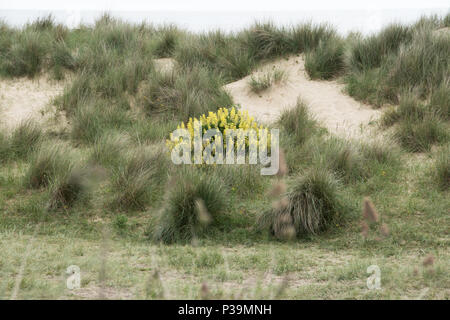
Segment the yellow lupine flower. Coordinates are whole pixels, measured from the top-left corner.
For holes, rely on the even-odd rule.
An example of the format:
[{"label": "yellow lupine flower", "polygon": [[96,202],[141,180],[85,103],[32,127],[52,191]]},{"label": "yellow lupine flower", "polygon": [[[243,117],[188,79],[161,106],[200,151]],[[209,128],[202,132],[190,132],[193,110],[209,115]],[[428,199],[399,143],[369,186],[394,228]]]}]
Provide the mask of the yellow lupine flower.
[{"label": "yellow lupine flower", "polygon": [[[240,133],[241,142],[238,142],[237,148],[246,148],[252,145],[258,145],[260,136],[260,131],[266,128],[262,125],[258,125],[254,118],[249,116],[246,110],[243,112],[233,106],[232,108],[219,108],[216,113],[210,111],[206,114],[202,114],[198,119],[190,117],[186,125],[182,123],[176,127],[179,129],[188,128],[191,138],[191,143],[193,146],[193,139],[196,126],[200,127],[201,132],[206,133],[208,129],[217,128],[223,135],[223,139],[222,143],[217,137],[212,137],[210,141],[203,142],[203,147],[209,145],[212,141],[217,140],[215,144],[214,151],[222,144],[226,153],[226,137],[228,129],[242,129],[246,130],[251,129],[255,130],[256,134],[256,140],[254,137],[242,139],[244,133]],[[178,144],[183,142],[182,137],[178,141],[171,141],[173,137],[170,133],[170,140],[166,140],[166,144],[169,149],[173,149]],[[269,148],[270,146],[270,134],[268,134],[266,143]]]}]

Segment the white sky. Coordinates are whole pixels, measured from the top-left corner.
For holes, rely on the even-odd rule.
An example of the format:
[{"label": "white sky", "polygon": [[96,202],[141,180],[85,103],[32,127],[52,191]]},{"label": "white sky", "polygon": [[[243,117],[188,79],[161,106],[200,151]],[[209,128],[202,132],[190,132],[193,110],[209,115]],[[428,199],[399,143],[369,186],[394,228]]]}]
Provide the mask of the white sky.
[{"label": "white sky", "polygon": [[393,9],[412,8],[416,9],[437,8],[450,8],[450,0],[379,0],[375,1],[353,0],[343,0],[339,1],[333,0],[296,1],[290,0],[253,0],[249,1],[239,0],[227,0],[223,1],[207,0],[152,0],[148,1],[140,0],[79,0],[70,2],[58,0],[0,0],[0,10],[13,9],[40,10],[91,10],[114,11],[214,11],[222,10],[231,11],[267,11],[271,10],[282,11],[325,10],[335,10],[340,9],[347,10],[354,9],[358,10],[365,9]]}]

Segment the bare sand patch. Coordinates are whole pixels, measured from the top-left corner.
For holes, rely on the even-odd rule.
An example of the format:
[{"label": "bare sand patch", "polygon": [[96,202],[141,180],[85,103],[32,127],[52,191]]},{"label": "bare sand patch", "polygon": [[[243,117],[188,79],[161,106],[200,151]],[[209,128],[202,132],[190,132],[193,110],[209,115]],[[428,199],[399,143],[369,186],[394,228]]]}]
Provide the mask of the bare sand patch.
[{"label": "bare sand patch", "polygon": [[[45,75],[35,79],[22,78],[14,79],[4,79],[0,80],[0,126],[10,129],[15,127],[23,121],[28,119],[32,119],[40,123],[49,123],[54,117],[56,110],[51,104],[53,98],[62,93],[65,83],[51,80]],[[62,114],[62,118],[58,119],[58,125],[65,124],[66,120]]]},{"label": "bare sand patch", "polygon": [[[305,70],[303,56],[294,56],[266,64],[253,74],[235,82],[226,85],[225,89],[231,94],[235,102],[240,105],[258,120],[264,123],[270,123],[276,121],[284,109],[294,107],[298,98],[304,99],[312,113],[322,125],[328,128],[330,132],[347,137],[359,137],[368,133],[362,129],[380,116],[381,112],[355,100],[343,92],[344,85],[335,81],[316,81],[310,80]],[[267,72],[274,69],[284,70],[287,80],[274,85],[266,91],[256,94],[250,91],[248,83],[251,76]]]},{"label": "bare sand patch", "polygon": [[154,62],[156,70],[163,72],[170,72],[174,67],[176,62],[174,59],[170,58],[161,58],[157,59],[154,59]]},{"label": "bare sand patch", "polygon": [[450,27],[443,27],[445,28],[441,28],[433,31],[433,34],[436,35],[440,36],[441,35],[450,36]]}]

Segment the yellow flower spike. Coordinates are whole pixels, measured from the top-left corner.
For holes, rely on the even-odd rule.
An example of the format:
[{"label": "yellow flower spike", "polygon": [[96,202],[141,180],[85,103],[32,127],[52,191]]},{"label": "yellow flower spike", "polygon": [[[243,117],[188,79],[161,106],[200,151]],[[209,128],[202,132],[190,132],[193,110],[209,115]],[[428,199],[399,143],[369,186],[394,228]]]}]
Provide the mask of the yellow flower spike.
[{"label": "yellow flower spike", "polygon": [[[226,138],[228,130],[243,129],[243,130],[254,129],[256,133],[256,139],[243,136],[243,133],[239,133],[239,142],[237,142],[236,147],[242,148],[246,148],[252,145],[258,146],[260,137],[260,130],[265,129],[263,125],[258,124],[253,117],[249,117],[247,110],[241,111],[233,106],[230,108],[221,107],[215,112],[210,112],[200,115],[198,119],[195,117],[190,117],[187,123],[183,122],[176,127],[178,129],[187,127],[191,137],[191,146],[193,149],[193,139],[196,125],[200,126],[200,129],[205,135],[208,129],[217,129],[222,133],[223,141],[219,140],[217,136],[210,139],[210,141],[205,141],[201,144],[204,148],[214,141],[216,141],[213,153],[214,154],[217,148],[223,146],[223,149],[226,153]],[[185,144],[189,143],[182,140],[184,139],[180,137],[177,141],[166,140],[167,149],[172,149],[179,144]],[[263,142],[270,148],[270,134],[268,134],[267,140]],[[170,139],[172,139],[174,135],[170,134]]]}]

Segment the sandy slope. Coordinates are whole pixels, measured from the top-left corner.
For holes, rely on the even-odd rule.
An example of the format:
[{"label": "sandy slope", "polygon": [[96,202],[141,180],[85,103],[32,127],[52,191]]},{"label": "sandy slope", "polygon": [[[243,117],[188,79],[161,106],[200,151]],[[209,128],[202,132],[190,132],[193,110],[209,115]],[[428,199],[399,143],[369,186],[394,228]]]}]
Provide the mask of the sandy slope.
[{"label": "sandy slope", "polygon": [[53,112],[49,112],[50,106],[52,99],[61,93],[64,86],[63,82],[50,81],[46,76],[42,76],[32,80],[27,78],[23,78],[8,80],[4,79],[0,80],[0,126],[10,129],[14,127],[24,120],[31,118],[41,123],[50,120],[51,116]]},{"label": "sandy slope", "polygon": [[[55,124],[54,117],[56,111],[51,105],[51,101],[57,96],[62,93],[66,82],[64,81],[51,81],[44,75],[32,80],[27,78],[9,79],[0,79],[0,127],[4,127],[9,130],[20,124],[23,120],[32,119],[41,123],[45,123],[47,127],[52,127],[56,125],[58,127],[67,125],[67,121],[62,113],[58,114]],[[174,65],[174,60],[169,58],[164,58],[160,59],[155,59],[155,67],[163,72],[171,70]]]},{"label": "sandy slope", "polygon": [[[259,69],[254,75],[275,68],[284,70],[287,76],[287,80],[258,95],[250,92],[248,82],[251,75],[225,86],[232,96],[235,102],[239,104],[258,120],[267,123],[275,121],[284,108],[294,107],[298,97],[305,101],[318,120],[333,133],[346,136],[359,137],[368,133],[360,129],[379,116],[380,112],[356,101],[342,92],[344,86],[334,81],[310,81],[304,69],[303,57],[294,57],[283,59],[267,64]],[[11,129],[25,119],[32,118],[42,123],[49,120],[54,111],[49,106],[52,99],[63,91],[65,82],[50,81],[47,77],[43,76],[34,80],[24,78],[0,81],[0,125]],[[165,71],[171,70],[174,65],[173,59],[155,59],[156,68]],[[65,118],[59,120],[65,123]]]},{"label": "sandy slope", "polygon": [[275,121],[279,116],[283,109],[295,106],[298,97],[305,101],[312,112],[320,122],[332,132],[344,136],[361,137],[362,128],[379,117],[380,111],[374,109],[357,101],[343,93],[343,85],[333,81],[313,81],[309,79],[304,69],[304,62],[302,56],[295,56],[288,59],[282,59],[268,64],[259,69],[256,73],[261,73],[275,68],[284,70],[287,75],[287,81],[276,85],[258,95],[250,92],[248,82],[251,75],[225,86],[234,99],[235,103],[241,104],[242,108],[254,116],[260,121],[267,123]]}]

